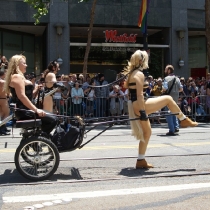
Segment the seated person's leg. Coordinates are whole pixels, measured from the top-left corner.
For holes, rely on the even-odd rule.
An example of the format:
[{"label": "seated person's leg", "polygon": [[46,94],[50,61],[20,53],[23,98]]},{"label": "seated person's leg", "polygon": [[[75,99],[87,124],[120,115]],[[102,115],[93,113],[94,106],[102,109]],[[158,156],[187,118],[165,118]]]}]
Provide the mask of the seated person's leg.
[{"label": "seated person's leg", "polygon": [[55,127],[58,121],[56,116],[48,114],[45,115],[47,116],[45,116],[39,119],[43,120],[42,121],[42,131],[47,132],[45,133],[50,133]]}]

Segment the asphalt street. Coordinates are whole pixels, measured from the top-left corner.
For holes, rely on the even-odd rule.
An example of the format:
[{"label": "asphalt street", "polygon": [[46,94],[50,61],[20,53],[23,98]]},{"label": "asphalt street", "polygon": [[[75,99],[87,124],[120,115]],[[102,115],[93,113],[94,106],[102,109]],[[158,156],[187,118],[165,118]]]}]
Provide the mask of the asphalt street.
[{"label": "asphalt street", "polygon": [[[112,128],[101,135],[88,144],[83,148],[67,153],[60,154],[61,161],[58,170],[47,180],[40,182],[32,182],[24,178],[17,172],[14,162],[14,154],[21,139],[18,129],[14,129],[13,136],[0,137],[0,192],[1,198],[0,203],[1,209],[85,209],[175,209],[209,209],[210,187],[210,164],[209,160],[210,154],[210,143],[209,124],[200,124],[195,128],[180,129],[179,135],[175,136],[167,136],[164,134],[168,131],[167,125],[163,123],[162,125],[152,125],[152,130],[153,134],[149,143],[146,158],[148,162],[154,165],[154,168],[147,170],[136,170],[135,165],[138,152],[138,142],[131,135],[130,127],[127,125],[117,125]],[[99,127],[89,132],[84,142],[100,132],[103,127]]]}]

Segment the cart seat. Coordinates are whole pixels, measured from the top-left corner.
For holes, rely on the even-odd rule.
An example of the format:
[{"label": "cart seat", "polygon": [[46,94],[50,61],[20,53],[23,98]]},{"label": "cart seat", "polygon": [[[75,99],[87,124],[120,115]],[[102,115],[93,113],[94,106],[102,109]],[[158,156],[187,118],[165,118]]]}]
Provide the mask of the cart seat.
[{"label": "cart seat", "polygon": [[41,119],[36,119],[36,123],[34,119],[31,120],[24,120],[16,121],[16,128],[26,128],[37,127],[41,127],[42,124]]}]

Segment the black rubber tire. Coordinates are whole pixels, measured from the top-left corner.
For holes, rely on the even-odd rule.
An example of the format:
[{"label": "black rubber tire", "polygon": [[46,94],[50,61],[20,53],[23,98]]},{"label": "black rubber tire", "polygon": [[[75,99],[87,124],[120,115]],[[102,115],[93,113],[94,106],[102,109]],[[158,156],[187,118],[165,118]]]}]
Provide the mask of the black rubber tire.
[{"label": "black rubber tire", "polygon": [[[53,142],[52,143],[49,139],[39,136],[33,136],[21,142],[17,149],[15,153],[15,158],[14,156],[16,168],[21,175],[28,179],[32,181],[41,181],[45,180],[51,176],[55,173],[59,165],[60,160],[60,156],[56,146],[55,146]],[[50,164],[50,159],[48,158],[47,160],[40,162],[42,164],[33,164],[35,163],[31,160],[29,159],[32,157],[27,158],[26,153],[24,158],[22,153],[25,147],[26,147],[27,149],[28,145],[32,145],[37,143],[41,145],[46,145],[51,151],[53,155],[52,154],[51,159],[53,156],[53,165],[48,173],[41,176],[33,175],[31,175],[24,170],[21,165],[20,160],[20,156],[30,167],[34,167],[36,171],[41,167],[46,166],[49,162]],[[44,155],[48,153],[43,153]],[[30,170],[31,171],[34,169]]]}]

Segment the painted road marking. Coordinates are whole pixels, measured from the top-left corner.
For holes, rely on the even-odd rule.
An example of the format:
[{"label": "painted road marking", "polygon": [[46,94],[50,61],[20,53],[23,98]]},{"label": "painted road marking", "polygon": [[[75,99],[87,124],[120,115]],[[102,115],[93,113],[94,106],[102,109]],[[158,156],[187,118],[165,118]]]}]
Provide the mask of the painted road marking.
[{"label": "painted road marking", "polygon": [[[177,147],[194,146],[201,146],[210,145],[210,142],[196,142],[194,143],[179,143],[161,144],[150,144],[149,143],[148,148],[158,148],[173,147]],[[87,147],[82,148],[82,150],[102,150],[119,149],[133,149],[138,148],[138,144],[134,145],[115,145],[105,146],[107,145],[97,146]],[[16,150],[16,148],[12,148],[8,149],[7,148],[3,149],[0,149],[0,153],[14,153]]]},{"label": "painted road marking", "polygon": [[125,189],[112,190],[96,191],[81,192],[75,193],[67,193],[53,194],[37,195],[23,196],[19,196],[3,197],[2,199],[4,203],[12,203],[29,202],[46,201],[50,201],[64,199],[92,198],[110,196],[118,196],[125,195],[142,194],[151,193],[162,192],[166,192],[179,191],[186,190],[199,189],[210,188],[210,183],[190,183],[192,184],[171,185],[164,186],[148,187],[135,188]]}]

